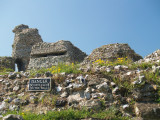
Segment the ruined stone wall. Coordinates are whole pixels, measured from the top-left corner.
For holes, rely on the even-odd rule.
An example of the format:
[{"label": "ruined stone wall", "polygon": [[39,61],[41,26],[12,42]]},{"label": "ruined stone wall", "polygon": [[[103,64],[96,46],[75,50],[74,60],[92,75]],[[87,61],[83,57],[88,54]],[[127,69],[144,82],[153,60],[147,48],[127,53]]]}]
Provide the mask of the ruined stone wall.
[{"label": "ruined stone wall", "polygon": [[31,49],[33,45],[39,42],[43,42],[40,35],[39,34],[37,29],[30,28],[26,25],[21,24],[21,25],[16,26],[13,31],[15,34],[14,42],[12,46],[12,56],[15,61],[15,64],[16,62],[18,66],[18,70],[21,71],[25,71],[27,68],[29,63],[30,57]]},{"label": "ruined stone wall", "polygon": [[21,24],[21,25],[16,26],[13,31],[15,34],[14,42],[12,46],[12,56],[16,63],[18,67],[18,71],[24,71],[27,69],[35,68],[48,67],[55,65],[61,62],[82,62],[86,56],[87,55],[78,48],[74,46],[71,42],[62,40],[55,43],[49,43],[43,42],[40,35],[39,34],[37,29],[30,28],[26,25]]},{"label": "ruined stone wall", "polygon": [[114,61],[116,59],[122,57],[127,57],[133,61],[139,61],[137,60],[142,59],[142,57],[136,53],[134,52],[136,51],[132,50],[128,44],[121,44],[118,43],[114,44],[104,45],[98,48],[94,49],[92,53],[87,57],[86,58],[84,61],[84,63],[94,62],[95,61],[99,59],[104,60]]},{"label": "ruined stone wall", "polygon": [[44,42],[42,43],[38,43],[32,47],[31,56],[41,55],[46,54],[56,54],[60,53],[67,52],[67,48],[63,45],[59,43],[61,42],[52,43],[48,43]]},{"label": "ruined stone wall", "polygon": [[47,68],[51,67],[53,65],[57,65],[58,63],[62,63],[63,62],[64,63],[66,61],[70,61],[68,60],[70,59],[65,56],[51,56],[49,57],[34,58],[31,58],[29,64],[28,69],[30,69],[35,68],[33,69]]},{"label": "ruined stone wall", "polygon": [[0,69],[5,68],[9,68],[15,70],[15,64],[13,59],[11,58],[13,57],[0,57]]},{"label": "ruined stone wall", "polygon": [[38,43],[32,47],[31,58],[29,64],[28,69],[32,69],[33,68],[38,69],[43,67],[47,68],[52,66],[53,65],[57,65],[57,64],[62,62],[64,63],[81,62],[83,61],[86,56],[86,54],[79,49],[80,48],[75,47],[72,43],[68,41],[61,40],[55,43],[48,43],[42,42],[44,43]]}]

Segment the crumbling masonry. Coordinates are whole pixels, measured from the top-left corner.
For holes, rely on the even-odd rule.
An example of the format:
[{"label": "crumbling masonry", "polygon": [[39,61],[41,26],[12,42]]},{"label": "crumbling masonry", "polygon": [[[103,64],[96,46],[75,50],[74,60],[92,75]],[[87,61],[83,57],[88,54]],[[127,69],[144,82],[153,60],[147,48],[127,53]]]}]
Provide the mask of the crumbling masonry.
[{"label": "crumbling masonry", "polygon": [[[85,64],[89,64],[99,59],[104,60],[113,61],[119,57],[126,57],[132,60],[133,61],[137,61],[142,58],[141,56],[137,54],[132,50],[128,44],[113,44],[105,45],[93,50],[93,52],[88,56],[78,48],[76,47],[69,41],[60,40],[60,41],[53,43],[48,43],[44,42],[39,34],[37,29],[33,28],[30,28],[26,25],[21,24],[21,25],[16,26],[13,30],[15,34],[14,43],[13,41],[12,50],[12,58],[7,58],[7,60],[5,63],[4,58],[1,57],[1,65],[2,63],[4,67],[12,66],[9,68],[15,69],[14,63],[15,65],[16,63],[18,67],[18,71],[26,71],[27,69],[31,69],[48,68],[59,63],[61,63],[83,62],[82,66],[83,65]],[[9,60],[11,62],[6,62]]]},{"label": "crumbling masonry", "polygon": [[21,24],[21,25],[16,26],[13,30],[13,31],[15,34],[14,42],[12,46],[12,56],[15,61],[16,65],[17,64],[19,72],[20,71],[25,71],[27,68],[29,63],[31,50],[33,45],[39,42],[43,42],[40,35],[38,34],[38,30],[36,29],[30,28],[26,25]]},{"label": "crumbling masonry", "polygon": [[30,28],[26,25],[21,24],[21,25],[16,26],[13,31],[15,34],[14,42],[12,46],[12,56],[14,60],[18,67],[18,71],[25,71],[28,69],[36,69],[40,68],[45,67],[45,68],[50,67],[53,65],[56,65],[61,62],[69,62],[67,63],[74,62],[82,62],[83,60],[86,56],[86,54],[72,44],[71,42],[62,40],[55,43],[49,43],[43,42],[40,35],[39,34],[37,29]]}]

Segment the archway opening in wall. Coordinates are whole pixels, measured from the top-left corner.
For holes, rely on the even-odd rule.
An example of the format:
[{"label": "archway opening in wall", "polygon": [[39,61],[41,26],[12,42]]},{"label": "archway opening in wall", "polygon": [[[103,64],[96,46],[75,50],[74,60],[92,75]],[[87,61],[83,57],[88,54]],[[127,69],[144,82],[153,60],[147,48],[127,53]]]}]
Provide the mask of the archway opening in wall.
[{"label": "archway opening in wall", "polygon": [[17,67],[18,71],[18,72],[23,71],[23,66],[22,68],[23,64],[21,59],[16,59],[15,63]]}]

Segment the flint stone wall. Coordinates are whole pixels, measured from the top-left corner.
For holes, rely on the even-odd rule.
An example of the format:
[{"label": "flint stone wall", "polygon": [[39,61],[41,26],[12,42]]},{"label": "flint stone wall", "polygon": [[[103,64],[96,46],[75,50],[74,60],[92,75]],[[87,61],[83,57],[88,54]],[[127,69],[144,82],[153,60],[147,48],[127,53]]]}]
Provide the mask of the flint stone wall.
[{"label": "flint stone wall", "polygon": [[12,56],[15,61],[16,64],[17,62],[18,70],[21,71],[25,71],[27,68],[29,63],[30,57],[31,49],[33,45],[39,42],[43,42],[40,35],[39,34],[37,29],[30,28],[26,25],[21,24],[21,25],[16,26],[13,30],[13,31],[15,34],[14,42],[12,46]]},{"label": "flint stone wall", "polygon": [[156,62],[160,62],[160,49],[159,49],[155,51],[149,55],[145,57],[142,61],[145,62],[154,62],[152,61]]},{"label": "flint stone wall", "polygon": [[127,57],[134,61],[136,61],[140,59],[142,59],[142,57],[140,55],[136,54],[134,50],[132,50],[128,44],[121,44],[115,43],[117,44],[113,44],[105,45],[93,50],[93,52],[87,57],[85,59],[83,63],[86,63],[93,62],[99,59],[113,61],[118,58],[121,57]]},{"label": "flint stone wall", "polygon": [[46,68],[51,67],[53,65],[57,65],[57,64],[62,62],[64,63],[81,62],[82,62],[87,55],[78,48],[76,47],[69,41],[59,40],[61,41],[59,41],[55,43],[48,43],[42,42],[44,43],[38,43],[32,47],[31,56],[31,58],[29,64],[28,69],[33,69],[31,68],[38,69],[43,67]]},{"label": "flint stone wall", "polygon": [[[15,66],[14,59],[11,58],[13,57],[0,57],[0,67],[8,68],[15,70]],[[0,69],[1,69],[2,68],[0,68]]]}]

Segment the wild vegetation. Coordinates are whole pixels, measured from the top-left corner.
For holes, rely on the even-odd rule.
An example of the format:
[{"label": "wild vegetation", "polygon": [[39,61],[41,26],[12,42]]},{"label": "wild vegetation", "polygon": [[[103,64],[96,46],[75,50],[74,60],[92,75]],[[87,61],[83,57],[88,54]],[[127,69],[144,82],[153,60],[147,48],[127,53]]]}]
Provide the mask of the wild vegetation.
[{"label": "wild vegetation", "polygon": [[115,107],[112,107],[107,110],[97,112],[93,111],[90,111],[84,108],[85,109],[79,110],[70,109],[58,111],[51,111],[47,112],[44,114],[38,115],[34,113],[28,112],[30,111],[25,112],[19,111],[20,112],[14,111],[9,111],[5,114],[3,115],[5,116],[9,114],[15,114],[23,116],[24,120],[78,120],[88,118],[102,119],[115,120],[129,120],[129,117],[123,117],[120,115]]},{"label": "wild vegetation", "polygon": [[[153,66],[159,66],[160,64],[160,63],[146,63],[144,62],[140,63],[136,62],[136,64],[126,57],[124,58],[119,58],[112,62],[99,59],[92,63],[92,65],[93,69],[97,67],[97,66],[102,67],[107,67],[112,68],[110,72],[102,71],[101,72],[97,74],[101,74],[108,77],[118,86],[119,90],[123,93],[122,96],[124,97],[128,97],[132,100],[130,100],[130,104],[133,108],[133,106],[136,101],[137,100],[132,97],[132,91],[137,88],[142,88],[145,83],[150,84],[154,84],[154,86],[157,90],[159,95],[155,96],[155,102],[156,102],[160,103],[160,70],[156,69],[153,73]],[[84,118],[94,118],[101,119],[122,120],[128,120],[131,118],[122,116],[115,107],[111,107],[108,109],[106,109],[105,102],[106,101],[100,98],[99,97],[102,106],[100,111],[89,110],[85,109],[69,109],[58,111],[49,111],[44,114],[37,115],[37,114],[27,111],[23,111],[21,110],[17,112],[18,111],[8,111],[4,116],[11,113],[21,115],[26,120],[57,120],[61,119],[68,120],[78,120]],[[38,74],[42,74],[43,75],[47,72],[51,73],[52,75],[64,73],[67,74],[93,74],[93,72],[85,72],[80,69],[81,65],[78,63],[74,63],[68,64],[60,63],[56,66],[52,66],[51,68],[42,68],[37,70],[33,69],[27,72],[31,73],[30,74],[30,77],[35,77],[37,73]],[[117,71],[113,68],[118,65],[125,66],[129,72],[135,71],[137,72],[142,71],[138,74],[144,77],[144,81],[138,84],[133,84],[134,80],[135,81],[139,79],[135,76],[127,77],[122,77],[126,71]],[[55,95],[52,100],[49,100],[47,96],[40,100],[41,104],[53,106],[55,107],[55,103],[57,99],[58,96]],[[0,72],[2,75],[7,73],[8,72],[12,72],[13,70],[1,67]],[[63,82],[59,76],[58,78],[54,78],[57,83],[59,84]]]},{"label": "wild vegetation", "polygon": [[36,75],[37,74],[45,74],[46,72],[50,72],[52,74],[62,73],[65,72],[67,74],[74,73],[75,74],[79,74],[83,72],[79,70],[80,65],[77,63],[76,64],[74,63],[69,64],[59,63],[57,66],[55,65],[50,68],[45,68],[37,69],[33,69],[28,72],[30,72],[30,76],[32,77]]},{"label": "wild vegetation", "polygon": [[0,66],[0,75],[10,74],[8,73],[10,72],[14,72],[14,70],[9,68],[7,68]]}]

